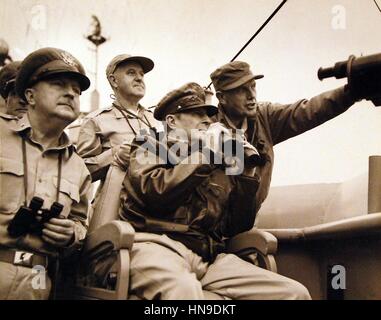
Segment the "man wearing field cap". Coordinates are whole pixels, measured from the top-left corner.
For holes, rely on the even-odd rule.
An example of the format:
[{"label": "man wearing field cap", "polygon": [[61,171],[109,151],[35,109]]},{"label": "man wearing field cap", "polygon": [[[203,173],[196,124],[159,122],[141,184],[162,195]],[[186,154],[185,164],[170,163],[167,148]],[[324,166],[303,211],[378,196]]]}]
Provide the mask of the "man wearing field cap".
[{"label": "man wearing field cap", "polygon": [[101,180],[93,202],[92,209],[96,207],[109,166],[113,161],[121,166],[127,162],[129,155],[131,142],[140,130],[144,129],[155,128],[157,124],[151,112],[143,107],[139,102],[145,96],[145,84],[144,80],[145,74],[149,72],[153,69],[154,65],[153,61],[145,57],[122,54],[114,57],[109,63],[106,69],[106,75],[111,87],[113,91],[112,102],[109,106],[103,109],[92,112],[85,118],[80,130],[78,141],[78,152],[85,162],[91,174],[93,181]]},{"label": "man wearing field cap", "polygon": [[[212,131],[225,129],[212,126],[210,118],[217,113],[217,108],[205,102],[205,91],[196,83],[189,83],[168,93],[159,103],[154,112],[155,118],[166,122],[166,135],[158,136],[146,135],[136,138],[131,149],[131,157],[123,187],[121,217],[131,223],[135,229],[135,241],[131,250],[130,279],[130,295],[145,299],[244,299],[269,298],[271,293],[280,299],[308,299],[309,295],[306,289],[297,282],[259,268],[241,259],[233,254],[226,254],[224,239],[235,235],[253,225],[248,216],[255,217],[254,199],[249,192],[257,188],[258,182],[255,176],[244,173],[237,175],[226,175],[226,161],[214,162],[199,146],[203,145],[207,138]],[[215,154],[223,147],[204,144],[213,148],[209,152]],[[182,148],[182,144],[187,144],[187,148]]]},{"label": "man wearing field cap", "polygon": [[16,78],[19,68],[21,64],[21,61],[15,61],[10,63],[3,67],[0,71],[0,93],[5,102],[6,115],[0,114],[1,117],[10,119],[15,118],[21,118],[25,114],[27,110],[27,106],[25,101],[18,96],[15,91],[15,84]]},{"label": "man wearing field cap", "polygon": [[273,145],[279,143],[313,128],[333,118],[347,110],[356,101],[347,87],[343,87],[317,95],[309,100],[303,99],[291,104],[279,104],[267,102],[257,102],[256,95],[256,80],[261,79],[264,75],[257,75],[252,72],[248,63],[240,61],[235,61],[226,64],[215,70],[210,76],[214,86],[219,103],[219,121],[230,128],[240,129],[244,131],[244,138],[259,151],[262,159],[262,165],[256,169],[261,181],[258,190],[255,195],[257,212],[267,196],[269,190],[274,160]]},{"label": "man wearing field cap", "polygon": [[120,154],[129,153],[129,144],[141,129],[147,129],[155,127],[156,123],[151,112],[141,106],[139,102],[145,95],[145,86],[144,79],[145,75],[153,69],[154,65],[153,61],[146,57],[121,54],[113,58],[109,63],[106,69],[106,75],[114,94],[112,96],[113,100],[110,106],[100,110],[95,111],[86,117],[80,131],[78,142],[78,152],[83,157],[88,168],[91,173],[93,181],[99,180],[104,180],[109,166],[113,160],[113,156],[120,150]]},{"label": "man wearing field cap", "polygon": [[22,119],[4,122],[0,118],[0,279],[0,299],[47,299],[51,289],[51,280],[47,272],[48,265],[61,253],[65,255],[79,248],[85,236],[88,202],[88,192],[91,182],[90,175],[83,161],[76,153],[74,147],[63,130],[79,116],[79,95],[89,87],[90,83],[80,62],[69,53],[58,48],[43,48],[29,54],[21,64],[15,86],[17,95],[28,103],[28,112]]}]

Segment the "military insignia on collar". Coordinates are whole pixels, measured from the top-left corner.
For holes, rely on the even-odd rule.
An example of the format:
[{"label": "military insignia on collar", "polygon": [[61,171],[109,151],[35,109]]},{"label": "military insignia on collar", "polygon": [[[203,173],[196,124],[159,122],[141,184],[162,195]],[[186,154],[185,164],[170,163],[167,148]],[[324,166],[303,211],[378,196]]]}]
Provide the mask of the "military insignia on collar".
[{"label": "military insignia on collar", "polygon": [[63,61],[67,64],[71,66],[76,67],[77,65],[77,64],[74,57],[70,54],[66,52],[62,52],[61,55]]}]

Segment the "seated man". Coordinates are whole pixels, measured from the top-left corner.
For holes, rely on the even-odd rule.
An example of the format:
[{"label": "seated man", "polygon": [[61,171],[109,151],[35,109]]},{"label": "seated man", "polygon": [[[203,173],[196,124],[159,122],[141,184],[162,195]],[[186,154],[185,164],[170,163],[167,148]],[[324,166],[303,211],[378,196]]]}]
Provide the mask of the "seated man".
[{"label": "seated man", "polygon": [[91,182],[90,175],[83,161],[76,153],[74,147],[63,130],[79,116],[79,95],[89,87],[90,83],[81,64],[70,53],[54,48],[44,48],[33,52],[27,56],[21,65],[16,81],[16,94],[28,102],[28,113],[20,120],[5,120],[0,117],[0,299],[48,299],[51,288],[51,279],[46,272],[48,267],[61,253],[65,255],[79,248],[86,234],[86,224],[88,204],[88,192]]},{"label": "seated man", "polygon": [[0,112],[0,117],[7,119],[21,118],[27,111],[27,105],[25,101],[19,97],[15,91],[15,82],[17,74],[21,64],[21,61],[14,61],[3,67],[0,71],[0,93],[5,102],[5,114]]},{"label": "seated man", "polygon": [[[307,289],[295,281],[263,269],[243,260],[236,255],[224,253],[224,240],[241,232],[251,229],[254,222],[256,209],[254,193],[258,186],[258,181],[254,169],[245,167],[242,173],[231,175],[227,174],[228,161],[208,161],[208,154],[215,159],[221,152],[220,143],[208,143],[208,137],[218,135],[226,130],[219,124],[212,124],[209,117],[217,113],[217,107],[205,104],[205,92],[197,83],[189,83],[169,93],[160,102],[154,112],[155,119],[165,121],[167,133],[163,139],[145,135],[136,139],[131,149],[130,160],[122,192],[122,208],[121,217],[131,223],[136,231],[134,244],[131,253],[130,280],[130,293],[142,299],[203,299],[212,298],[241,299],[310,299]],[[214,151],[206,153],[198,147],[200,141]]]}]

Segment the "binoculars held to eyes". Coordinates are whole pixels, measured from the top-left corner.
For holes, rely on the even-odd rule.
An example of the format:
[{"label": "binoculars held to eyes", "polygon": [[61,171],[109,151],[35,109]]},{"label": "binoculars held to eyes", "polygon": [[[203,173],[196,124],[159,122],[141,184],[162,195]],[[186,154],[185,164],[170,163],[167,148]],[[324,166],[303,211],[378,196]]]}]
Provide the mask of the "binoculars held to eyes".
[{"label": "binoculars held to eyes", "polygon": [[212,124],[212,126],[220,126],[223,128],[220,133],[219,138],[219,144],[222,146],[221,155],[225,160],[230,158],[239,156],[241,154],[243,157],[244,162],[247,166],[252,167],[258,166],[262,165],[262,158],[260,154],[257,149],[253,146],[249,147],[245,145],[245,138],[243,135],[237,133],[229,132],[225,125],[218,123],[220,124]]}]

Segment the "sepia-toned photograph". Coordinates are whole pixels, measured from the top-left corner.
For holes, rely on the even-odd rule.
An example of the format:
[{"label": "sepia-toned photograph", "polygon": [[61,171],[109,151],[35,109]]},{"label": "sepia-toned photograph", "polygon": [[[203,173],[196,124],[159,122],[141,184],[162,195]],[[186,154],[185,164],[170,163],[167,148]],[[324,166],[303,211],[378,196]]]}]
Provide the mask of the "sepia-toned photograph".
[{"label": "sepia-toned photograph", "polygon": [[[381,300],[381,48],[380,44],[381,0],[0,0],[0,300],[145,300],[151,302],[140,306],[140,315],[173,317],[238,316],[240,305],[230,300]],[[173,300],[187,300],[188,304],[174,304]],[[169,304],[156,304],[153,300],[166,300]]]}]

